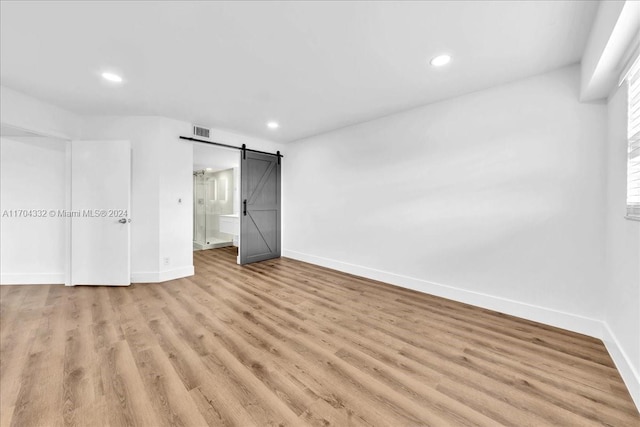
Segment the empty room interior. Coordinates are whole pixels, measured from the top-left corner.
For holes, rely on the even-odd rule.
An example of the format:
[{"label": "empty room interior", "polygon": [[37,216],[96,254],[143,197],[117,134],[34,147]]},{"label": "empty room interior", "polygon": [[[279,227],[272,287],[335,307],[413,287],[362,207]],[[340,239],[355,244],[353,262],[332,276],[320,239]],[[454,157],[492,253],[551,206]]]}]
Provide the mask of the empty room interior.
[{"label": "empty room interior", "polygon": [[0,212],[0,426],[640,426],[640,0],[478,1],[1,1],[0,6]]}]

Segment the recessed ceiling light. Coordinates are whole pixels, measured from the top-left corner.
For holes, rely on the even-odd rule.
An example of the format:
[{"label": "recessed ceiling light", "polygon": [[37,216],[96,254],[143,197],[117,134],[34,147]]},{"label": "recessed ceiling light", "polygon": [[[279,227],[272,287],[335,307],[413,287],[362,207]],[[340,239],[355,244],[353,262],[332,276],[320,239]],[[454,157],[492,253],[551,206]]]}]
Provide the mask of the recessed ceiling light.
[{"label": "recessed ceiling light", "polygon": [[271,121],[267,123],[267,127],[271,129],[275,129],[279,128],[279,124],[278,123],[274,121]]},{"label": "recessed ceiling light", "polygon": [[442,54],[435,57],[431,59],[430,63],[432,66],[439,67],[448,64],[451,60],[451,56],[446,54]]},{"label": "recessed ceiling light", "polygon": [[116,83],[120,83],[123,81],[122,77],[116,74],[108,72],[103,72],[102,75],[103,78],[108,81]]}]

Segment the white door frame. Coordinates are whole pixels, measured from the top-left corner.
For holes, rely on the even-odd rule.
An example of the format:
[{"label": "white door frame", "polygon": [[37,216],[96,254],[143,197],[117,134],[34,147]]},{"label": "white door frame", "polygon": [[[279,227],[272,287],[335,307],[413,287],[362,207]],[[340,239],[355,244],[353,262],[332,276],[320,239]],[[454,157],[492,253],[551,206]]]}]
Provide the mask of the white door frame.
[{"label": "white door frame", "polygon": [[[72,208],[71,200],[72,188],[72,159],[71,152],[72,147],[71,138],[65,142],[65,211],[70,212]],[[71,217],[66,217],[64,221],[65,225],[65,277],[64,286],[72,286],[71,269],[71,244],[72,230]]]}]

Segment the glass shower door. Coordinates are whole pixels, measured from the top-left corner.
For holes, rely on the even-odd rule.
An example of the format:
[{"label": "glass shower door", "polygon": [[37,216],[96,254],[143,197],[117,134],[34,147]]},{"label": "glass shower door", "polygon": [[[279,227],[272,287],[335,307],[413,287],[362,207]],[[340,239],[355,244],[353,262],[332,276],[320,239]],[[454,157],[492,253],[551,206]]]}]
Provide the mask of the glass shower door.
[{"label": "glass shower door", "polygon": [[233,245],[233,235],[220,231],[220,215],[232,215],[234,210],[233,185],[233,169],[229,169],[215,172],[207,171],[199,171],[194,173],[194,237],[193,246],[195,250],[211,249]]},{"label": "glass shower door", "polygon": [[206,243],[206,192],[204,174],[200,173],[196,173],[194,176],[194,249],[202,249]]}]

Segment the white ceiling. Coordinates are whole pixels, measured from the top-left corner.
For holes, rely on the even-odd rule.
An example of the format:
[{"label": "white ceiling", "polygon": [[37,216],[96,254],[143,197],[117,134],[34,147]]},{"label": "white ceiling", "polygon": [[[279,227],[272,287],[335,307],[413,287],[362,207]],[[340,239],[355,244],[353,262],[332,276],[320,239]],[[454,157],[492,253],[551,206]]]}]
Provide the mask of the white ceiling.
[{"label": "white ceiling", "polygon": [[[543,1],[319,2],[0,2],[0,72],[2,84],[81,114],[162,115],[207,126],[227,128],[276,141],[291,141],[417,106],[536,74],[579,61],[597,8],[597,1]],[[429,58],[444,51],[453,54],[453,62],[441,70],[428,66]],[[122,73],[126,83],[115,88],[98,77],[104,69]],[[265,122],[276,119],[282,127],[275,131],[266,128]]]}]

